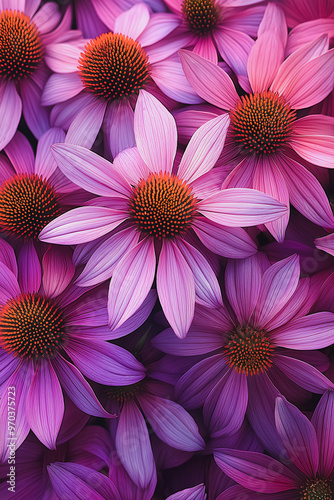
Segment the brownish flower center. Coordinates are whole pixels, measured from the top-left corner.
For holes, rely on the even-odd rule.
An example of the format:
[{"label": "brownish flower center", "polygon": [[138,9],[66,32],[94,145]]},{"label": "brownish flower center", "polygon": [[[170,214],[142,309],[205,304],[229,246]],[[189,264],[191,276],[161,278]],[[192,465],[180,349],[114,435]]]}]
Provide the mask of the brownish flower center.
[{"label": "brownish flower center", "polygon": [[330,485],[328,480],[319,478],[313,480],[309,480],[302,488],[300,492],[300,500],[333,500],[334,496],[333,497],[333,492],[332,485]]},{"label": "brownish flower center", "polygon": [[79,60],[78,67],[81,78],[86,90],[93,93],[99,97],[110,101],[126,97],[138,93],[140,89],[144,88],[150,74],[148,57],[138,42],[126,36],[119,34],[108,33],[102,35],[88,43],[83,51]]},{"label": "brownish flower center", "polygon": [[145,382],[144,380],[131,385],[121,386],[109,387],[107,391],[107,396],[111,399],[115,400],[122,406],[125,401],[133,400],[139,392],[142,392],[144,388]]},{"label": "brownish flower center", "polygon": [[281,146],[285,144],[291,132],[291,123],[296,119],[296,112],[289,107],[285,102],[284,98],[271,91],[265,91],[263,92],[242,96],[234,110],[231,111],[231,125],[236,143],[240,145],[241,149],[248,153],[266,154],[276,152]]},{"label": "brownish flower center", "polygon": [[220,9],[215,0],[184,0],[182,4],[182,12],[190,30],[200,36],[212,32],[217,25],[220,18]]}]

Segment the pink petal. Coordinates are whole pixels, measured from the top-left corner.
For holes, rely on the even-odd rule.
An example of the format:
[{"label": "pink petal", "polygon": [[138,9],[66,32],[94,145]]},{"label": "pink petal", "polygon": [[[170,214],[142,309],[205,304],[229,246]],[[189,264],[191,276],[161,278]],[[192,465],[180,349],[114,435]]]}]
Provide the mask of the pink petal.
[{"label": "pink petal", "polygon": [[261,92],[268,89],[275,77],[284,57],[284,46],[281,40],[271,32],[267,30],[262,36],[257,39],[249,55],[248,64],[247,66],[250,82],[253,92]]},{"label": "pink petal", "polygon": [[292,462],[309,477],[315,476],[318,466],[318,461],[319,453],[315,430],[309,420],[293,405],[281,398],[276,399],[275,417],[277,430],[284,444],[286,450]]},{"label": "pink petal", "polygon": [[194,313],[195,301],[195,286],[194,275],[182,254],[174,243],[165,240],[161,250],[157,272],[157,291],[162,308],[167,319],[177,336],[181,338],[185,337],[192,321]]},{"label": "pink petal", "polygon": [[229,76],[218,66],[198,55],[192,52],[180,50],[179,54],[186,77],[199,96],[217,107],[227,110],[234,108],[238,101],[238,97],[233,83]]},{"label": "pink petal", "polygon": [[132,480],[141,488],[147,487],[154,474],[155,469],[155,465],[146,423],[136,403],[128,400],[124,405],[119,418],[119,422],[116,435],[116,445],[117,453]]},{"label": "pink petal", "polygon": [[193,135],[182,157],[178,170],[178,176],[189,183],[195,180],[212,169],[216,163],[219,157],[224,145],[226,135],[230,122],[228,114],[223,114],[209,121],[200,127]]},{"label": "pink petal", "polygon": [[21,290],[23,293],[28,292],[38,292],[41,284],[41,267],[39,259],[33,243],[32,241],[25,243],[22,248],[19,254],[18,261],[19,275],[18,279]]},{"label": "pink petal", "polygon": [[41,88],[31,79],[26,79],[20,86],[23,111],[23,115],[28,126],[34,136],[38,139],[50,128],[49,117],[49,112],[41,103]]},{"label": "pink petal", "polygon": [[151,395],[140,394],[139,402],[147,419],[156,435],[163,441],[174,448],[186,451],[199,451],[205,447],[205,443],[199,433],[198,427],[194,420],[182,406],[170,400]]},{"label": "pink petal", "polygon": [[179,16],[163,12],[152,13],[146,27],[137,39],[141,46],[144,47],[149,46],[163,39],[177,27],[180,23]]},{"label": "pink petal", "polygon": [[95,153],[83,147],[67,144],[56,144],[52,146],[53,154],[61,171],[73,182],[87,191],[102,196],[128,196],[131,192],[130,187],[123,177],[113,167],[111,163]]},{"label": "pink petal", "polygon": [[17,174],[29,174],[34,172],[34,154],[31,146],[29,142],[25,136],[21,132],[17,131],[13,138],[5,148],[5,152],[10,160]]},{"label": "pink petal", "polygon": [[123,149],[131,148],[136,145],[134,135],[134,112],[129,102],[125,100],[123,101],[113,102],[108,105],[105,115],[103,126],[104,137],[108,144],[112,157],[115,158]]},{"label": "pink petal", "polygon": [[114,2],[112,4],[113,8],[110,10],[110,0],[92,0],[92,3],[96,12],[99,17],[103,22],[109,29],[109,30],[114,31],[115,19],[122,11],[121,6]]},{"label": "pink petal", "polygon": [[63,244],[74,244],[81,243],[93,240],[111,231],[121,223],[124,218],[124,213],[116,210],[100,207],[83,206],[70,211],[62,215],[47,225],[42,231],[39,236],[40,240],[50,243]]},{"label": "pink petal", "polygon": [[0,264],[0,304],[3,305],[9,300],[14,297],[20,295],[20,289],[16,277],[11,270],[6,267],[1,261]]},{"label": "pink petal", "polygon": [[49,68],[56,73],[73,73],[77,72],[78,61],[82,52],[81,49],[73,44],[67,43],[51,43],[53,44],[48,44],[46,48],[45,61]]},{"label": "pink petal", "polygon": [[312,416],[312,423],[316,431],[320,451],[319,456],[319,464],[318,471],[321,476],[328,477],[331,473],[333,469],[334,457],[334,417],[333,419],[334,411],[334,391],[327,391],[321,398]]},{"label": "pink petal", "polygon": [[299,350],[321,349],[334,343],[334,313],[330,312],[319,312],[304,317],[291,320],[289,323],[275,330],[271,335],[276,344],[283,347]]},{"label": "pink petal", "polygon": [[151,238],[145,238],[127,252],[117,265],[114,271],[109,290],[108,310],[109,318],[109,325],[112,330],[117,328],[135,312],[143,302],[147,295],[152,285],[155,273],[156,261],[154,244]]},{"label": "pink petal", "polygon": [[0,85],[0,115],[2,119],[0,134],[0,150],[2,150],[12,139],[16,131],[21,118],[22,108],[22,102],[16,90],[15,84],[10,81]]},{"label": "pink petal", "polygon": [[5,240],[1,239],[0,240],[0,262],[6,266],[14,275],[16,278],[17,276],[17,263],[15,253],[12,247]]},{"label": "pink petal", "polygon": [[136,147],[130,148],[124,150],[115,157],[114,164],[115,170],[119,172],[128,182],[130,184],[134,185],[138,184],[141,179],[147,178],[150,172],[149,168],[147,166],[141,157]]},{"label": "pink petal", "polygon": [[127,10],[115,18],[114,33],[120,33],[133,39],[136,40],[140,35],[146,27],[149,21],[150,17],[150,13],[149,9],[147,5],[143,3],[136,4],[131,9]]},{"label": "pink petal", "polygon": [[218,57],[217,50],[211,36],[211,34],[207,35],[209,36],[200,36],[197,40],[195,45],[193,49],[193,52],[210,61],[214,63],[214,64],[218,64]]},{"label": "pink petal", "polygon": [[34,16],[33,21],[37,28],[40,34],[47,33],[55,28],[61,19],[61,14],[57,5],[53,3],[48,3],[41,6],[41,7]]},{"label": "pink petal", "polygon": [[315,247],[326,252],[330,254],[330,255],[334,255],[334,233],[328,235],[324,237],[315,239]]},{"label": "pink petal", "polygon": [[51,151],[51,146],[55,143],[59,143],[64,142],[65,138],[65,134],[62,129],[58,128],[50,128],[46,133],[42,135],[38,142],[37,147],[35,165],[35,173],[43,177],[44,178],[49,179],[50,177],[56,169],[57,165]]},{"label": "pink petal", "polygon": [[177,142],[177,133],[175,121],[171,114],[167,110],[155,97],[141,89],[136,105],[134,121],[134,129],[138,150],[140,154],[152,172],[171,172],[176,152]]},{"label": "pink petal", "polygon": [[72,252],[68,249],[60,248],[52,246],[44,254],[42,263],[43,269],[43,287],[46,295],[52,298],[56,297],[64,291],[71,281],[75,272],[75,267],[72,261]]},{"label": "pink petal", "polygon": [[200,485],[194,487],[185,489],[174,494],[170,496],[168,496],[166,500],[206,500],[207,496],[205,492],[205,488],[204,484],[198,484]]},{"label": "pink petal", "polygon": [[214,194],[205,200],[201,201],[198,205],[199,212],[213,221],[225,225],[235,227],[256,225],[272,221],[278,219],[286,213],[288,209],[287,207],[270,196],[252,189],[242,188],[230,188]]},{"label": "pink petal", "polygon": [[63,74],[55,73],[50,76],[44,87],[43,93],[41,98],[41,102],[43,106],[48,106],[53,105],[57,103],[66,101],[71,98],[79,94],[84,88],[82,81],[78,73],[69,73]]},{"label": "pink petal", "polygon": [[81,146],[88,148],[92,147],[94,142],[101,127],[105,112],[107,103],[103,101],[96,101],[85,107],[80,111],[71,124],[68,130],[65,141],[66,143]]},{"label": "pink petal", "polygon": [[218,29],[214,32],[214,36],[218,50],[224,61],[230,66],[237,76],[242,75],[247,77],[247,62],[254,44],[253,40],[249,35],[224,26],[223,28]]},{"label": "pink petal", "polygon": [[43,360],[36,369],[27,397],[26,409],[28,422],[31,428],[41,442],[50,449],[56,449],[56,440],[64,414],[64,403],[63,396],[60,384],[56,374],[49,360]]},{"label": "pink petal", "polygon": [[[286,48],[286,52],[288,55],[299,49],[301,47],[312,40],[316,40],[323,34],[327,33],[329,38],[332,38],[334,35],[334,18],[317,18],[319,19],[313,18],[315,19],[307,22],[303,22],[293,28],[290,33],[288,39],[288,43]],[[326,17],[324,16],[318,16],[321,17]]]},{"label": "pink petal", "polygon": [[254,316],[255,322],[265,328],[272,318],[283,309],[285,305],[295,291],[299,281],[300,273],[299,257],[293,254],[292,256],[275,263],[267,269],[263,275],[260,294],[256,307]]},{"label": "pink petal", "polygon": [[289,141],[293,148],[300,156],[313,164],[328,168],[334,168],[334,118],[332,117],[321,115],[312,115],[299,118],[293,125],[293,134],[290,141]]},{"label": "pink petal", "polygon": [[181,339],[176,336],[171,328],[165,330],[153,338],[151,342],[153,346],[165,353],[177,356],[192,356],[209,353],[223,347],[223,337],[221,333],[210,331],[203,335],[203,328],[197,328],[192,326],[184,339]]}]

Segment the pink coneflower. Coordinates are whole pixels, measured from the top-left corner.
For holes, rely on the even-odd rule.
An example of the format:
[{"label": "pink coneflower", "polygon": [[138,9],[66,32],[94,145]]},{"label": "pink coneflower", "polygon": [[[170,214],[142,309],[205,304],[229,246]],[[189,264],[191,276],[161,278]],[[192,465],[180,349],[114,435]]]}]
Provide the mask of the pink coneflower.
[{"label": "pink coneflower", "polygon": [[63,173],[83,188],[100,196],[91,205],[72,210],[51,222],[40,234],[41,241],[63,244],[74,244],[88,242],[119,228],[95,250],[77,284],[85,286],[112,277],[109,292],[109,324],[112,329],[119,327],[143,302],[153,283],[157,261],[157,291],[164,313],[178,336],[185,336],[192,320],[196,296],[199,301],[215,307],[222,302],[216,278],[205,256],[189,242],[187,236],[196,234],[206,247],[218,254],[233,254],[238,247],[239,256],[257,252],[249,236],[240,229],[240,225],[253,225],[282,216],[288,208],[272,198],[255,190],[237,189],[220,191],[207,189],[206,180],[222,149],[224,136],[229,122],[228,116],[219,117],[201,128],[192,138],[176,170],[172,171],[177,147],[176,125],[172,116],[155,97],[142,90],[135,111],[135,132],[138,149],[129,149],[120,154],[113,165],[90,151],[78,146],[64,145],[53,145],[56,160]]},{"label": "pink coneflower", "polygon": [[[231,124],[223,153],[223,161],[234,167],[224,182],[224,187],[253,187],[269,194],[286,204],[290,201],[306,218],[325,227],[333,227],[334,221],[328,199],[319,182],[305,166],[303,160],[322,167],[334,168],[334,118],[321,115],[310,115],[297,119],[297,111],[315,104],[324,99],[333,88],[334,82],[333,70],[334,50],[328,50],[327,36],[320,37],[316,41],[306,44],[283,61],[287,34],[285,18],[278,6],[269,3],[259,29],[259,36],[249,55],[247,68],[251,92],[247,95],[239,97],[229,76],[218,66],[191,52],[182,50],[180,54],[186,76],[198,94],[212,104],[230,112]],[[266,226],[279,242],[283,239],[289,217],[288,213],[282,218]]]},{"label": "pink coneflower", "polygon": [[[165,61],[167,57],[171,56],[183,45],[179,43],[166,44],[161,40],[180,23],[171,13],[162,13],[163,18],[158,20],[159,30],[146,4],[137,4],[129,10],[122,13],[115,20],[114,32],[105,33],[90,41],[86,40],[69,44],[55,44],[48,50],[46,60],[51,69],[57,73],[50,77],[43,92],[42,101],[45,106],[61,103],[66,107],[66,115],[71,117],[72,122],[68,131],[67,142],[91,148],[102,124],[105,140],[113,157],[125,148],[134,146],[133,123],[133,110],[139,90],[144,88],[153,93],[160,94],[155,81],[165,94],[178,101],[189,103],[199,102],[199,99],[185,78],[180,61]],[[166,72],[166,64],[170,71]]]},{"label": "pink coneflower", "polygon": [[313,350],[333,344],[334,338],[334,313],[325,311],[307,315],[313,303],[307,279],[299,279],[300,271],[298,258],[293,256],[271,265],[263,257],[255,256],[239,261],[229,260],[226,268],[225,287],[230,304],[217,310],[198,306],[186,339],[177,339],[171,329],[167,329],[152,340],[153,345],[164,352],[177,356],[207,355],[204,359],[198,362],[185,373],[176,384],[177,400],[187,408],[196,408],[204,404],[204,417],[212,437],[231,434],[242,424],[247,408],[247,416],[255,432],[267,448],[279,452],[279,446],[272,434],[274,423],[274,399],[281,393],[292,399],[304,396],[302,389],[312,392],[321,393],[328,389],[334,389],[334,384],[309,363],[323,364],[323,355]]},{"label": "pink coneflower", "polygon": [[0,101],[2,122],[0,132],[0,151],[4,148],[14,136],[21,118],[22,109],[26,123],[33,134],[38,138],[49,129],[49,118],[47,110],[40,103],[41,94],[46,80],[50,72],[46,67],[44,61],[44,55],[48,45],[61,37],[66,39],[65,34],[71,27],[71,15],[69,9],[65,14],[63,20],[56,4],[52,2],[44,5],[38,10],[40,2],[29,0],[9,0],[0,4],[0,58],[1,62],[0,77]]},{"label": "pink coneflower", "polygon": [[8,387],[15,387],[16,409],[16,448],[22,443],[31,428],[42,443],[53,450],[64,412],[63,388],[77,407],[89,415],[111,417],[102,407],[84,376],[97,382],[121,385],[139,382],[145,375],[145,369],[130,353],[120,347],[106,342],[111,337],[107,325],[106,292],[96,289],[83,295],[83,291],[72,283],[75,270],[69,249],[52,247],[45,253],[41,264],[32,243],[25,245],[19,254],[17,267],[12,254],[3,242],[1,247],[5,262],[9,261],[11,269],[0,261],[0,361],[1,381],[0,426],[1,431],[0,442],[1,456],[4,460],[8,454],[7,439],[7,422],[8,418],[7,399]]}]

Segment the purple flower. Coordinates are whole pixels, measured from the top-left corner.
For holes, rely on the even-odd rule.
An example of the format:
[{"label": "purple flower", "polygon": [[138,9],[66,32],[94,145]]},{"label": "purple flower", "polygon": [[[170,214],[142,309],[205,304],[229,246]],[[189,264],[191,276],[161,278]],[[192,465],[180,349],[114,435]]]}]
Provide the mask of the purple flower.
[{"label": "purple flower", "polygon": [[68,178],[86,190],[99,195],[90,205],[75,209],[59,217],[45,227],[39,236],[42,241],[60,244],[74,244],[88,242],[119,229],[100,245],[91,257],[77,284],[81,286],[98,283],[112,276],[109,292],[109,324],[112,330],[119,327],[143,302],[153,283],[158,257],[157,276],[157,292],[164,312],[176,335],[184,338],[192,320],[196,295],[199,302],[215,307],[222,303],[216,278],[204,255],[187,240],[187,236],[196,234],[206,247],[219,254],[246,256],[256,252],[256,246],[246,232],[240,229],[240,225],[253,225],[280,218],[288,209],[276,200],[255,190],[237,189],[218,191],[207,178],[222,149],[224,132],[228,126],[228,117],[219,117],[202,127],[192,138],[177,168],[173,172],[173,167],[177,144],[176,122],[159,101],[145,91],[141,91],[135,111],[135,132],[138,149],[127,149],[118,156],[113,165],[95,154],[79,146],[57,145],[52,147],[59,167]]}]

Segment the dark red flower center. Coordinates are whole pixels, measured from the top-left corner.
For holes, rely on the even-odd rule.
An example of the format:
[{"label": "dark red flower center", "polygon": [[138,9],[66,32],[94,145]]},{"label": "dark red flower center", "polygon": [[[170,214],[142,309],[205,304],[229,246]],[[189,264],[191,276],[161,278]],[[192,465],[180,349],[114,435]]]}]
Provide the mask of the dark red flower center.
[{"label": "dark red flower center", "polygon": [[198,35],[205,35],[213,31],[217,25],[220,17],[220,9],[215,0],[184,0],[182,4],[182,12],[190,30]]},{"label": "dark red flower center", "polygon": [[7,302],[0,310],[0,344],[2,348],[10,352],[14,355],[25,359],[52,358],[63,346],[65,339],[65,322],[62,310],[58,308],[52,300],[44,297],[36,293],[25,293]]},{"label": "dark red flower center", "polygon": [[134,399],[139,392],[143,392],[144,384],[144,380],[131,385],[121,386],[109,387],[107,391],[107,396],[112,399],[118,402],[122,406],[125,401],[129,401]]},{"label": "dark red flower center", "polygon": [[132,218],[140,231],[158,238],[172,238],[183,233],[190,228],[195,216],[196,210],[196,200],[190,187],[182,180],[176,176],[164,173],[154,174],[152,172],[146,180],[142,180],[133,191],[133,195],[130,201],[130,210]]},{"label": "dark red flower center", "polygon": [[272,365],[273,347],[266,331],[264,330],[259,330],[250,326],[238,326],[228,334],[226,344],[224,349],[230,366],[235,368],[236,371],[240,373],[246,373],[246,375],[254,375],[266,370]]},{"label": "dark red flower center", "polygon": [[29,17],[22,13],[17,11],[5,10],[0,13],[0,76],[9,79],[19,80],[29,75],[35,71],[42,59],[43,55],[43,46],[38,31],[36,27]]},{"label": "dark red flower center", "polygon": [[231,111],[231,125],[235,140],[240,146],[243,151],[251,153],[264,154],[273,153],[277,151],[281,146],[285,144],[291,132],[291,123],[296,119],[296,113],[285,101],[283,97],[271,91],[264,91],[264,92],[246,95],[241,97],[235,109]]},{"label": "dark red flower center", "polygon": [[302,487],[300,494],[300,500],[333,500],[334,496],[333,495],[333,491],[332,486],[327,479],[316,478],[318,479],[310,480]]},{"label": "dark red flower center", "polygon": [[25,239],[36,239],[43,228],[60,213],[60,208],[57,194],[49,182],[34,174],[19,174],[4,182],[0,189],[0,228],[8,232],[17,237]]},{"label": "dark red flower center", "polygon": [[148,57],[138,42],[126,36],[119,34],[108,33],[102,35],[88,43],[81,55],[78,65],[79,72],[83,83],[86,89],[97,96],[110,101],[126,97],[138,93],[140,89],[144,88],[150,74]]}]

